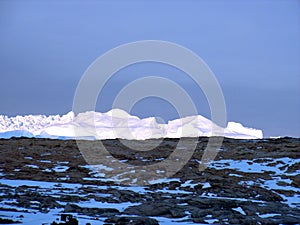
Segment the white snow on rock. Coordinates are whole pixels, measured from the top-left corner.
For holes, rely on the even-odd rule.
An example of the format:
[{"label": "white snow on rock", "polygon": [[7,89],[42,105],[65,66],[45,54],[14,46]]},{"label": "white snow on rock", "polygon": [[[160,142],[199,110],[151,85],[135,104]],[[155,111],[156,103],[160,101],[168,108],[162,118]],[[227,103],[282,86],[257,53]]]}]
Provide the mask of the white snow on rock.
[{"label": "white snow on rock", "polygon": [[[143,140],[153,138],[173,138],[188,137],[211,136],[221,129],[210,120],[200,115],[186,117],[169,121],[165,124],[158,123],[154,117],[144,118],[140,118],[129,114],[123,110],[119,109],[113,109],[105,113],[95,112],[90,111],[78,114],[76,117],[72,111],[63,116],[55,115],[46,116],[44,115],[31,115],[11,117],[0,115],[0,138],[7,138],[24,136],[27,137],[50,138],[65,139],[86,139],[90,140],[99,139],[113,139],[118,138]],[[222,135],[226,137],[238,139],[259,139],[263,138],[263,134],[261,130],[244,127],[241,123],[229,122]]]}]

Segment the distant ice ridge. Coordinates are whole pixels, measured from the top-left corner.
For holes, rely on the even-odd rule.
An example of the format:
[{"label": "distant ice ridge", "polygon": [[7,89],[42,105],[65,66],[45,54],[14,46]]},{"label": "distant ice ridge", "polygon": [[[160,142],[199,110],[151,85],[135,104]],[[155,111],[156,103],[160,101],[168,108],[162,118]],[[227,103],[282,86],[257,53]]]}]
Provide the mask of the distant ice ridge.
[{"label": "distant ice ridge", "polygon": [[[151,138],[173,138],[188,137],[211,136],[212,132],[212,127],[216,125],[208,119],[200,115],[186,117],[169,121],[167,124],[159,124],[154,117],[144,118],[135,117],[120,109],[113,109],[105,113],[95,112],[92,111],[78,114],[76,117],[72,111],[62,116],[57,115],[53,116],[37,115],[33,115],[10,117],[0,115],[0,138],[21,137],[19,136],[45,138],[68,139],[87,139],[91,140],[100,139],[113,139],[118,138],[143,140]],[[241,123],[229,122],[227,126],[224,130],[224,136],[237,139],[259,139],[263,138],[263,134],[261,130],[244,127]]]}]

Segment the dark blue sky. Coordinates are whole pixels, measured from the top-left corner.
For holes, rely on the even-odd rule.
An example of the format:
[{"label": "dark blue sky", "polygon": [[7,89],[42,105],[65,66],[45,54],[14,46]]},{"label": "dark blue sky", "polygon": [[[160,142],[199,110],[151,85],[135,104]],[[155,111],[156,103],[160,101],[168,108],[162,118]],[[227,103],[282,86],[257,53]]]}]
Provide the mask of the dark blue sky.
[{"label": "dark blue sky", "polygon": [[[128,42],[152,39],[170,41],[185,46],[199,55],[210,67],[215,74],[222,88],[226,102],[228,120],[240,122],[247,126],[261,128],[266,136],[300,136],[300,21],[300,2],[295,0],[283,1],[276,0],[264,1],[150,1],[66,1],[21,1],[1,0],[0,5],[0,73],[1,78],[0,99],[0,113],[11,116],[19,114],[63,114],[71,110],[73,97],[77,84],[87,67],[98,57],[112,48]],[[109,111],[113,98],[123,86],[134,79],[147,75],[160,75],[175,81],[187,90],[195,102],[200,114],[210,117],[208,105],[201,91],[186,75],[175,69],[163,65],[147,64],[128,67],[116,74],[107,85],[98,101],[97,111]],[[165,120],[177,118],[175,110],[167,103],[158,99],[144,99],[133,108],[132,113],[141,117],[152,116],[160,116]]]}]

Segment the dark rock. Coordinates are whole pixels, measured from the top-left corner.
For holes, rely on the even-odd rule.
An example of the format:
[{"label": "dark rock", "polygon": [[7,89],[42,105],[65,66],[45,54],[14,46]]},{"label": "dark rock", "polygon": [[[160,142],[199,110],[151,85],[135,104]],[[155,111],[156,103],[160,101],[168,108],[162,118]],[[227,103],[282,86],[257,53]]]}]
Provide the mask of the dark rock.
[{"label": "dark rock", "polygon": [[186,216],[186,214],[184,210],[176,208],[172,209],[169,209],[169,211],[172,217],[175,218],[181,218]]},{"label": "dark rock", "polygon": [[84,208],[79,206],[75,204],[67,204],[64,209],[64,212],[74,212],[83,214],[88,215],[94,216],[96,215],[105,217],[109,216],[113,216],[114,215],[119,214],[119,212],[117,209],[109,208]]},{"label": "dark rock", "polygon": [[55,221],[50,224],[52,225],[77,225],[79,224],[77,219],[72,217],[74,216],[70,214],[61,214],[61,221],[63,222],[59,223],[55,222]]},{"label": "dark rock", "polygon": [[128,207],[124,212],[126,214],[134,215],[147,216],[162,216],[174,218],[181,218],[185,216],[186,216],[185,210],[185,206],[177,206],[175,202],[173,201],[167,201],[162,203],[156,202],[148,202],[135,206]]},{"label": "dark rock", "polygon": [[67,212],[79,212],[83,209],[82,208],[75,204],[69,204],[65,205],[64,211]]},{"label": "dark rock", "polygon": [[13,224],[22,223],[19,221],[15,221],[10,219],[6,219],[0,218],[0,224]]},{"label": "dark rock", "polygon": [[300,174],[297,174],[292,180],[292,185],[295,187],[300,188]]},{"label": "dark rock", "polygon": [[295,225],[300,223],[300,217],[286,216],[282,217],[281,217],[276,220],[276,222],[278,222],[280,224],[291,224]]},{"label": "dark rock", "polygon": [[156,219],[144,217],[111,217],[103,221],[107,224],[120,225],[159,225],[159,224]]},{"label": "dark rock", "polygon": [[126,214],[136,215],[145,216],[162,216],[170,214],[170,210],[172,207],[173,206],[161,203],[143,203],[145,204],[140,204],[142,205],[128,207],[124,212]]},{"label": "dark rock", "polygon": [[140,202],[142,197],[141,195],[132,191],[128,190],[115,190],[110,192],[112,193],[112,194],[120,200],[120,202]]}]

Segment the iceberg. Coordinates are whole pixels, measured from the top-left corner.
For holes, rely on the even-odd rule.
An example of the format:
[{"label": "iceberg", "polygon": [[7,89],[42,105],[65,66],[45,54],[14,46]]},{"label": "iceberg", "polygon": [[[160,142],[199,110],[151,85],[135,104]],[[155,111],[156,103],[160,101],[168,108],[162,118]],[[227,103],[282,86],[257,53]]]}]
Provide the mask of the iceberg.
[{"label": "iceberg", "polygon": [[[118,138],[132,140],[142,140],[154,138],[176,138],[187,137],[212,136],[213,132],[213,127],[219,127],[210,120],[200,115],[190,116],[169,121],[166,123],[158,123],[154,117],[142,118],[131,115],[125,111],[120,109],[113,109],[105,113],[90,111],[75,115],[72,111],[63,116],[57,115],[31,115],[11,117],[0,115],[0,138],[4,138],[19,137],[23,136],[27,137],[65,139],[101,140],[106,139],[114,139]],[[245,127],[242,124],[234,122],[228,122],[227,126],[224,130],[224,137],[239,139],[259,139],[263,138],[263,134],[262,130]]]}]

